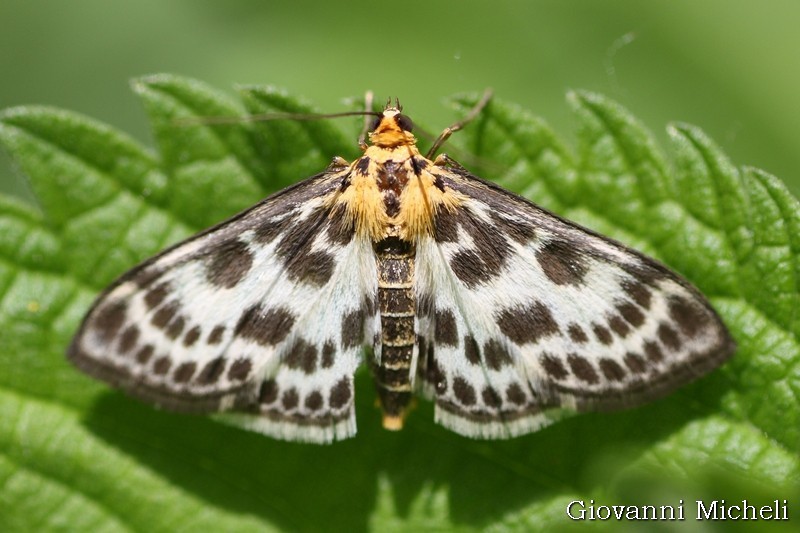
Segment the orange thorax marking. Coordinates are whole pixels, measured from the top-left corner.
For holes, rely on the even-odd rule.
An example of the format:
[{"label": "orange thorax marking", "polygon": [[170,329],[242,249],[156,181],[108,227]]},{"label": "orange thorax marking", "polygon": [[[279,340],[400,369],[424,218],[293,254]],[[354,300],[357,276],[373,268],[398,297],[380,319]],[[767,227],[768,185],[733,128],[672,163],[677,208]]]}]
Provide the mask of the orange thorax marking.
[{"label": "orange thorax marking", "polygon": [[345,205],[344,215],[354,224],[357,235],[378,242],[386,237],[395,236],[412,243],[424,235],[432,235],[433,223],[437,211],[442,208],[453,209],[461,203],[463,197],[451,189],[444,187],[431,171],[434,163],[422,156],[414,144],[405,144],[390,148],[373,145],[368,147],[363,156],[351,164],[350,184],[334,201]]}]

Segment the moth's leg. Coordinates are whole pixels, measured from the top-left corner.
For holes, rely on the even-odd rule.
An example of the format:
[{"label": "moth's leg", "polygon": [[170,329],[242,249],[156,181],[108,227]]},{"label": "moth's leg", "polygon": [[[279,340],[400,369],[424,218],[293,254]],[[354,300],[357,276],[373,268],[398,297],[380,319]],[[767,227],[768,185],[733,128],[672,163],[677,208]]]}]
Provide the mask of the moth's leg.
[{"label": "moth's leg", "polygon": [[492,89],[487,89],[479,101],[463,119],[453,124],[445,129],[434,142],[430,149],[426,155],[426,159],[431,159],[445,141],[449,138],[451,134],[461,129],[470,122],[476,118],[481,111],[485,108],[492,96]]}]

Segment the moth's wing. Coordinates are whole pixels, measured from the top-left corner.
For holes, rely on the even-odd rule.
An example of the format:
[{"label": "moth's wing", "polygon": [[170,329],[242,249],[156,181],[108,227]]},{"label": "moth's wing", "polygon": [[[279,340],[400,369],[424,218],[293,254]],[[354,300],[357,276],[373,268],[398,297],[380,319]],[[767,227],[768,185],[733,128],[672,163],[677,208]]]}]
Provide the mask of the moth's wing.
[{"label": "moth's wing", "polygon": [[375,301],[377,278],[371,246],[356,237],[339,212],[331,213],[332,197],[337,194],[348,174],[347,168],[333,168],[268,198],[252,208],[161,253],[122,276],[97,299],[69,348],[69,358],[81,369],[140,398],[172,410],[196,412],[232,411],[231,422],[287,440],[327,442],[354,435],[353,376],[359,362],[365,333],[375,327],[375,319],[366,302]]},{"label": "moth's wing", "polygon": [[430,167],[436,178],[465,199],[455,211],[440,210],[435,219],[435,236],[422,239],[417,248],[418,329],[420,350],[418,377],[422,390],[435,399],[437,421],[457,432],[471,437],[502,438],[527,433],[546,424],[564,408],[579,411],[612,409],[637,405],[663,395],[717,367],[731,355],[736,346],[717,314],[696,288],[655,260],[546,211],[524,199],[467,173],[462,168]]}]

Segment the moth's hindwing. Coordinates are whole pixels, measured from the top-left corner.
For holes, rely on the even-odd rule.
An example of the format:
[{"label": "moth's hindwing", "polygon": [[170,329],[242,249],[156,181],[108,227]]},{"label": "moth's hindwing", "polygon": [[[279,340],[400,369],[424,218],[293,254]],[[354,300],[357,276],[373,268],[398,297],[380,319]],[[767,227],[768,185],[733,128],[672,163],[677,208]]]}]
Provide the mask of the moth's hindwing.
[{"label": "moth's hindwing", "polygon": [[98,298],[69,349],[69,357],[79,368],[145,400],[174,410],[196,412],[230,412],[228,420],[283,439],[325,442],[354,435],[353,380],[366,334],[372,339],[375,320],[365,302],[375,301],[377,278],[370,242],[358,238],[342,216],[331,216],[332,197],[340,189],[348,169],[332,169],[273,196],[241,214],[171,248],[125,274]]},{"label": "moth's hindwing", "polygon": [[718,366],[732,354],[735,346],[724,325],[704,297],[684,279],[652,259],[546,211],[520,197],[473,176],[459,168],[432,167],[431,171],[448,187],[462,194],[465,199],[458,208],[438,213],[433,237],[418,242],[416,289],[418,306],[419,388],[436,402],[436,420],[455,431],[471,437],[502,438],[530,432],[549,422],[563,408],[580,411],[612,409],[633,406],[658,397]]}]

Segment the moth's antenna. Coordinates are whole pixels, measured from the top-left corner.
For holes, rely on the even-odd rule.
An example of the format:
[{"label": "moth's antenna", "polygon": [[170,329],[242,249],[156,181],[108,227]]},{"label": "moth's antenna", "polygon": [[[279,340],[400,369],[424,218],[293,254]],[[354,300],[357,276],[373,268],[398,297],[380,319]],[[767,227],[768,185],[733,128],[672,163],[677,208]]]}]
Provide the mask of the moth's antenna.
[{"label": "moth's antenna", "polygon": [[200,117],[189,117],[175,120],[174,124],[178,126],[213,125],[222,125],[248,123],[275,120],[315,120],[355,116],[379,116],[379,113],[372,111],[348,111],[350,112],[328,113],[297,113],[285,112],[265,113],[241,116],[222,116]]},{"label": "moth's antenna", "polygon": [[492,96],[492,90],[487,88],[482,97],[479,101],[463,119],[446,128],[434,142],[432,146],[426,154],[426,158],[430,159],[447,139],[455,132],[461,129],[470,122],[475,119],[478,115],[488,104]]},{"label": "moth's antenna", "polygon": [[369,117],[375,114],[372,112],[374,95],[372,91],[366,91],[364,99],[365,106],[364,123],[362,130],[358,138],[358,145],[363,150],[367,150],[367,145],[365,141],[370,125]]}]

